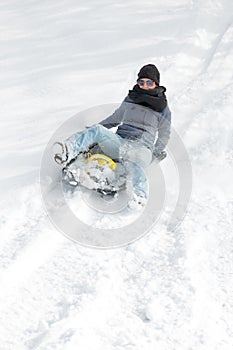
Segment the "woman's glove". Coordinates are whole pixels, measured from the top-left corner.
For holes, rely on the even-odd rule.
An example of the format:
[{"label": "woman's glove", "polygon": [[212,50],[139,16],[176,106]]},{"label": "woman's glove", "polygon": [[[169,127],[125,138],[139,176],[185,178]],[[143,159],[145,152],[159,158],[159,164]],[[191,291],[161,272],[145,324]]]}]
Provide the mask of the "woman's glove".
[{"label": "woman's glove", "polygon": [[158,162],[162,161],[165,157],[166,158],[167,155],[166,151],[162,151],[160,152],[154,151],[153,154],[154,161],[155,160]]}]

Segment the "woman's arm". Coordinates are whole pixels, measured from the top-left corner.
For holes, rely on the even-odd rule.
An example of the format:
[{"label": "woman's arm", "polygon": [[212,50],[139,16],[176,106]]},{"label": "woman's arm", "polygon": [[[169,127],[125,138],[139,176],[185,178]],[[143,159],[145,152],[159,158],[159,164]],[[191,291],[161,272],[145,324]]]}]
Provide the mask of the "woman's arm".
[{"label": "woman's arm", "polygon": [[162,117],[159,123],[158,130],[158,137],[156,142],[154,146],[154,150],[153,152],[154,154],[158,154],[162,152],[166,146],[168,142],[170,137],[171,127],[171,113],[169,107],[167,106],[162,113]]},{"label": "woman's arm", "polygon": [[118,126],[121,122],[123,118],[124,110],[123,104],[121,104],[120,107],[115,110],[114,113],[99,123],[100,124],[109,129],[110,128]]}]

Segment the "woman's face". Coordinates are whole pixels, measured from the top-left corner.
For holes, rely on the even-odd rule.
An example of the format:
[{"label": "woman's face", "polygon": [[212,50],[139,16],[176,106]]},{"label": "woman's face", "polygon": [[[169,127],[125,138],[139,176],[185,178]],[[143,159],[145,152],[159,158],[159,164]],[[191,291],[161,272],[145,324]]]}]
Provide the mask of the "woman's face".
[{"label": "woman's face", "polygon": [[150,79],[144,78],[142,78],[137,80],[137,83],[141,89],[148,90],[155,89],[153,88],[157,87],[157,84],[155,82]]}]

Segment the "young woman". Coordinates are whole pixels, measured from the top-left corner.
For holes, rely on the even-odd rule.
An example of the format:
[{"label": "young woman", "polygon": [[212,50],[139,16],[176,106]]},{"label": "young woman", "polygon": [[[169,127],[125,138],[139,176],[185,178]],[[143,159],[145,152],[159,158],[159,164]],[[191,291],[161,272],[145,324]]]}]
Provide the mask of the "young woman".
[{"label": "young woman", "polygon": [[[58,154],[56,159],[64,166],[80,152],[88,150],[89,146],[94,143],[98,143],[105,154],[114,159],[125,158],[129,160],[138,166],[143,167],[148,166],[154,158],[160,161],[166,157],[166,153],[164,150],[168,142],[170,135],[171,115],[165,94],[166,88],[160,85],[160,74],[156,66],[152,64],[147,64],[140,69],[136,85],[129,92],[124,100],[114,113],[99,123],[80,132],[75,133],[64,142],[65,154]],[[146,197],[145,190],[141,184],[145,180],[142,175],[135,174],[133,182],[136,192],[141,192]],[[116,132],[109,130],[114,127],[118,127]]]}]

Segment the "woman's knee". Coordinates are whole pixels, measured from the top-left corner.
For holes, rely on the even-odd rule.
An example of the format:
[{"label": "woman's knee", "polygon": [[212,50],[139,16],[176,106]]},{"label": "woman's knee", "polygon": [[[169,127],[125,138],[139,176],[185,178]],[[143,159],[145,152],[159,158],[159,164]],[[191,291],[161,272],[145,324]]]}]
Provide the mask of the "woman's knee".
[{"label": "woman's knee", "polygon": [[91,128],[91,130],[93,130],[94,131],[96,135],[101,134],[104,132],[102,131],[106,129],[101,125],[99,124],[95,124],[97,125],[93,125]]},{"label": "woman's knee", "polygon": [[97,130],[99,130],[103,129],[101,130],[106,129],[100,124],[96,124],[91,127],[92,128],[93,128]]}]

